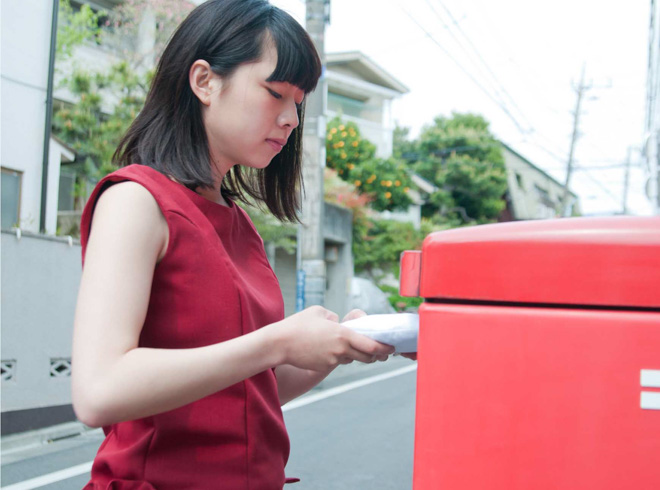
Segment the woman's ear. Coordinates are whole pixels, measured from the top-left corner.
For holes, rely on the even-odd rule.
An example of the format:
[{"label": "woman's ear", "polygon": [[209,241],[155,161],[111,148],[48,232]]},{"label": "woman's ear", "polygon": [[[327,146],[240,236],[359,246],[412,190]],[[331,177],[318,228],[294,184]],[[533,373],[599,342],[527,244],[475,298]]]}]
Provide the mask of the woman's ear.
[{"label": "woman's ear", "polygon": [[221,78],[213,72],[208,62],[204,60],[196,60],[192,65],[189,72],[189,81],[191,89],[201,103],[207,106],[210,105],[212,94],[221,88]]}]

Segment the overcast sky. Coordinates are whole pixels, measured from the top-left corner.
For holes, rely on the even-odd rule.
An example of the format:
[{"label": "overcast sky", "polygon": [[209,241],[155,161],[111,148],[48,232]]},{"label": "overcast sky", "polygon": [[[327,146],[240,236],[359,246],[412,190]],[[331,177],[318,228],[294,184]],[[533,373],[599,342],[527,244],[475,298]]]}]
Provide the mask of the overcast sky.
[{"label": "overcast sky", "polygon": [[[400,125],[410,127],[414,136],[437,115],[451,115],[451,111],[480,113],[488,119],[496,136],[560,181],[564,181],[573,125],[573,119],[581,70],[585,66],[585,85],[592,86],[584,95],[579,126],[581,135],[577,142],[574,161],[579,169],[573,174],[571,187],[579,196],[584,214],[621,212],[626,154],[631,146],[631,173],[628,204],[630,214],[650,214],[651,207],[644,194],[645,175],[639,150],[643,142],[648,52],[649,0],[556,0],[552,2],[523,0],[331,0],[331,25],[326,29],[326,52],[360,50],[410,89],[394,106],[394,116]],[[304,0],[270,0],[291,13],[304,25]]]}]

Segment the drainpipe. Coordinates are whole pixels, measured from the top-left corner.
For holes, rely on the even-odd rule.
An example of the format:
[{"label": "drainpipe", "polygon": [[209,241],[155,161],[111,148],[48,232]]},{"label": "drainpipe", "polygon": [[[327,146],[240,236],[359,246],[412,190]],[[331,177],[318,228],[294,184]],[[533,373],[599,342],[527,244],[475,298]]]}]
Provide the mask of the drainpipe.
[{"label": "drainpipe", "polygon": [[42,172],[41,206],[40,221],[40,232],[46,234],[46,220],[47,198],[49,159],[49,146],[51,134],[51,125],[53,101],[53,86],[57,30],[58,16],[59,0],[53,0],[50,50],[46,106],[46,110]]}]

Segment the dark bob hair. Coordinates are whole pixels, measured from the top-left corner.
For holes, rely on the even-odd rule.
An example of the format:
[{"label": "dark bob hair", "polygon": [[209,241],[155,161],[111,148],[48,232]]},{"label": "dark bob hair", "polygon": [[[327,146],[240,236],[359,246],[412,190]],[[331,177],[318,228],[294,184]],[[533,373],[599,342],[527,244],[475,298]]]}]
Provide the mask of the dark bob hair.
[{"label": "dark bob hair", "polygon": [[[189,188],[212,188],[214,184],[210,154],[199,101],[189,86],[189,71],[195,60],[206,60],[215,74],[229,79],[239,65],[260,60],[265,37],[269,34],[277,49],[277,66],[267,81],[287,82],[303,90],[306,94],[314,90],[321,73],[321,61],[309,35],[289,14],[263,0],[209,0],[192,11],[176,30],[161,57],[144,106],[120,142],[112,160],[119,167],[135,163],[149,166],[175,179]],[[273,215],[281,220],[296,221],[302,183],[302,141],[304,105],[297,110],[300,124],[292,133],[287,143],[264,170],[245,169],[236,164],[224,177],[221,189],[223,195],[248,203],[247,196],[266,205]]]}]

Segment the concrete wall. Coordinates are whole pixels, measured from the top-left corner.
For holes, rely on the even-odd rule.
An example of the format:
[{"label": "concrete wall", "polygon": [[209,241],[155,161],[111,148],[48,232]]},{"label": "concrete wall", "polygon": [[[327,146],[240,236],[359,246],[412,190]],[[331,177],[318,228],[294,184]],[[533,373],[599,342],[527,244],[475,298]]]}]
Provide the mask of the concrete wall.
[{"label": "concrete wall", "polygon": [[285,316],[290,316],[296,312],[296,253],[289,254],[283,249],[276,249],[274,264],[270,261],[272,266],[280,284],[284,301],[285,311]]},{"label": "concrete wall", "polygon": [[[1,65],[2,80],[1,89],[2,106],[1,123],[2,128],[0,162],[3,167],[23,172],[20,211],[20,226],[27,230],[38,231],[40,218],[42,167],[48,70],[52,8],[53,2],[44,0],[2,0]],[[54,233],[55,220],[51,218],[48,231]]]},{"label": "concrete wall", "polygon": [[67,364],[71,357],[72,328],[75,305],[81,273],[81,249],[79,243],[63,238],[53,238],[23,233],[19,240],[16,234],[3,231],[1,237],[2,274],[1,281],[1,316],[2,334],[1,357],[3,363],[13,363],[13,375],[7,380],[3,374],[2,387],[2,412],[70,404],[71,398]]},{"label": "concrete wall", "polygon": [[353,275],[352,236],[352,211],[329,203],[325,203],[323,232],[325,240],[324,248],[326,267],[326,295],[325,307],[337,313],[341,318],[348,310],[348,301],[350,293],[350,282]]}]

